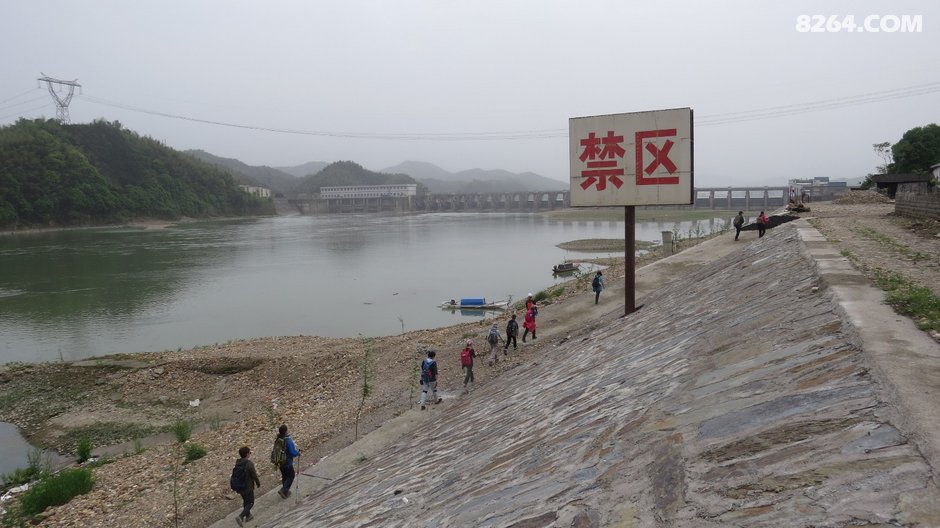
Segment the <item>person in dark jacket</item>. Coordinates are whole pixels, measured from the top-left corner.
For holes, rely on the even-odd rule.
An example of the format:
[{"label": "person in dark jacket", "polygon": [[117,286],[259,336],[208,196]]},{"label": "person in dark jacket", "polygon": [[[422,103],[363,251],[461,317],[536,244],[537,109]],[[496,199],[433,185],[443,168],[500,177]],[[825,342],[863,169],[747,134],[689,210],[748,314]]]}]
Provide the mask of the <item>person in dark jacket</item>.
[{"label": "person in dark jacket", "polygon": [[249,447],[245,446],[238,450],[240,458],[236,463],[236,467],[240,466],[244,466],[242,473],[245,477],[245,483],[244,490],[240,492],[243,500],[243,510],[236,519],[237,525],[242,526],[245,521],[251,521],[253,517],[250,512],[254,504],[254,491],[255,487],[260,487],[260,482],[254,464],[250,459],[251,451]]},{"label": "person in dark jacket", "polygon": [[604,279],[603,275],[601,271],[597,271],[595,277],[592,282],[592,289],[595,294],[595,304],[598,304],[599,296],[601,292],[604,288]]},{"label": "person in dark jacket", "polygon": [[427,352],[427,357],[422,361],[421,368],[421,383],[422,393],[419,403],[421,410],[425,410],[428,391],[432,391],[432,399],[436,405],[442,402],[442,398],[438,397],[437,388],[438,367],[435,359],[436,352],[432,350]]},{"label": "person in dark jacket", "polygon": [[287,425],[280,425],[278,432],[278,438],[284,440],[284,452],[287,456],[282,462],[280,466],[280,470],[282,477],[282,487],[278,491],[279,496],[284,499],[288,498],[291,494],[290,488],[295,478],[296,473],[293,464],[293,459],[300,454],[288,432]]},{"label": "person in dark jacket", "polygon": [[739,211],[737,215],[734,218],[732,223],[735,230],[735,236],[734,240],[736,241],[739,239],[739,235],[744,224],[744,220],[743,211]]},{"label": "person in dark jacket", "polygon": [[505,341],[504,351],[504,355],[506,355],[511,340],[514,350],[517,349],[518,323],[516,319],[516,315],[512,314],[510,319],[507,323],[506,329],[506,333],[507,337]]}]

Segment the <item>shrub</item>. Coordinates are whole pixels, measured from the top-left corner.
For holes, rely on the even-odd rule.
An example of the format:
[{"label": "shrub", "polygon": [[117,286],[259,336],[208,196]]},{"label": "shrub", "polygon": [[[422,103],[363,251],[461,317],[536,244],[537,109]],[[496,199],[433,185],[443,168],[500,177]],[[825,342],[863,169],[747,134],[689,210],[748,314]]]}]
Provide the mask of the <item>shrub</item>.
[{"label": "shrub", "polygon": [[78,459],[79,463],[83,463],[89,459],[91,455],[92,447],[91,440],[87,437],[83,437],[78,440],[77,451]]},{"label": "shrub", "polygon": [[204,457],[207,453],[206,449],[199,445],[194,443],[190,443],[185,446],[185,461],[190,462]]},{"label": "shrub", "polygon": [[175,437],[179,443],[183,443],[191,437],[193,429],[193,425],[190,421],[183,419],[176,421],[173,425],[173,430]]},{"label": "shrub", "polygon": [[60,505],[68,503],[75,496],[89,492],[94,485],[91,470],[86,468],[67,469],[57,474],[40,481],[22,495],[20,503],[22,512],[27,515],[35,515],[44,511],[47,507]]}]

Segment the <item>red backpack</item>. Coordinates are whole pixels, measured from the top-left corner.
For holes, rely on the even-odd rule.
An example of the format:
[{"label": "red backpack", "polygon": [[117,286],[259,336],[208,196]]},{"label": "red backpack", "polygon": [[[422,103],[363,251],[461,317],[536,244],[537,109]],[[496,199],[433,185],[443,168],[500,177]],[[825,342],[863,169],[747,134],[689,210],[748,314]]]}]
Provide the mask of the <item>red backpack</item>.
[{"label": "red backpack", "polygon": [[471,348],[464,348],[460,357],[462,366],[472,366]]}]

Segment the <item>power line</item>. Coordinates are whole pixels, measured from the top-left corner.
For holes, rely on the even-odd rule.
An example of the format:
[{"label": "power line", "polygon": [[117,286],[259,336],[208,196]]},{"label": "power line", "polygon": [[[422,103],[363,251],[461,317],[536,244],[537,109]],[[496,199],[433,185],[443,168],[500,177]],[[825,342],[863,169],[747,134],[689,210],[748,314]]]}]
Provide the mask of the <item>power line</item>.
[{"label": "power line", "polygon": [[11,117],[17,116],[21,116],[40,109],[46,108],[50,104],[48,103],[43,104],[43,105],[30,109],[13,113],[14,114],[9,114],[4,116],[0,116],[0,119],[5,119]]},{"label": "power line", "polygon": [[[162,117],[219,126],[287,134],[354,139],[422,141],[476,141],[542,139],[567,137],[568,129],[554,129],[490,132],[410,133],[370,133],[305,130],[258,126],[204,119],[152,110],[81,94],[80,98],[96,104]],[[940,81],[925,84],[804,103],[776,106],[742,111],[701,116],[695,123],[697,127],[712,126],[776,118],[918,96],[940,92]]]},{"label": "power line", "polygon": [[31,103],[45,98],[47,96],[43,95],[36,98],[30,99],[22,102],[0,107],[0,110],[4,110]]},{"label": "power line", "polygon": [[22,93],[7,99],[0,101],[0,105],[28,94],[40,88],[34,88]]}]

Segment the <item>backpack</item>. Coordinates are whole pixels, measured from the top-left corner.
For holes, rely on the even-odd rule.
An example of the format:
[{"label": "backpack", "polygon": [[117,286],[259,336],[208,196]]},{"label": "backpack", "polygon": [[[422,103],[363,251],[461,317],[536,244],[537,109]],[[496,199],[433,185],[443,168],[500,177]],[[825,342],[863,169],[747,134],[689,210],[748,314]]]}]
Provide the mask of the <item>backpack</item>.
[{"label": "backpack", "polygon": [[421,382],[428,382],[432,381],[433,374],[430,367],[434,364],[434,360],[428,359],[423,360],[421,367],[422,370],[421,375]]},{"label": "backpack", "polygon": [[471,349],[465,347],[461,353],[460,359],[463,366],[472,366],[472,362]]},{"label": "backpack", "polygon": [[491,344],[497,344],[499,341],[499,333],[497,328],[491,328],[487,337],[487,342]]},{"label": "backpack", "polygon": [[600,281],[599,276],[595,276],[592,282],[592,287],[594,288],[598,288],[600,285]]},{"label": "backpack", "polygon": [[277,437],[272,448],[270,459],[271,462],[277,469],[287,462],[286,443],[285,438]]},{"label": "backpack", "polygon": [[230,479],[230,488],[234,491],[241,493],[246,489],[246,476],[245,468],[246,464],[236,464],[233,469]]}]

